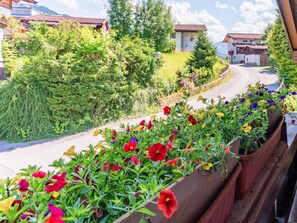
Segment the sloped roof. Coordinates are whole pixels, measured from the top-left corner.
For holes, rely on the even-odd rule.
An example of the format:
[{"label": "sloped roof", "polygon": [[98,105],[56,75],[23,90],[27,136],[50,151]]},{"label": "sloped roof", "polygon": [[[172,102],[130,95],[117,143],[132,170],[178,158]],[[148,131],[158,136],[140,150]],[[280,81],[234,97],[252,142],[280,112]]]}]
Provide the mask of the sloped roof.
[{"label": "sloped roof", "polygon": [[66,16],[40,15],[36,15],[27,17],[21,19],[21,22],[29,22],[33,21],[46,23],[50,25],[53,25],[58,24],[63,20],[68,20],[75,21],[81,24],[82,25],[102,25],[105,21],[107,19],[97,18],[92,18],[74,17]]},{"label": "sloped roof", "polygon": [[[12,2],[17,3],[21,2],[20,1],[20,0],[1,0],[0,3],[0,7],[3,7],[11,10],[12,8]],[[21,0],[23,1],[29,3],[36,4],[37,2],[33,0]]]},{"label": "sloped roof", "polygon": [[263,45],[248,45],[245,47],[257,50],[266,50],[269,48],[267,46]]},{"label": "sloped roof", "polygon": [[207,29],[205,25],[199,24],[176,24],[175,27],[175,32],[194,32],[203,31],[207,31]]},{"label": "sloped roof", "polygon": [[235,40],[238,39],[256,40],[260,40],[262,39],[262,35],[261,34],[257,34],[243,33],[228,33],[224,39],[223,42],[228,42],[230,38],[235,39]]}]

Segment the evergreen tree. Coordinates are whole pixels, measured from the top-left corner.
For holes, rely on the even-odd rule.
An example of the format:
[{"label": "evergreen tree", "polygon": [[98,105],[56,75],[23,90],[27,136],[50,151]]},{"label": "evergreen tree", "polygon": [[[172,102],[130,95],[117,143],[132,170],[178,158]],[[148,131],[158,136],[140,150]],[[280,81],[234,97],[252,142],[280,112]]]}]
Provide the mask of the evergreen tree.
[{"label": "evergreen tree", "polygon": [[116,39],[120,39],[125,36],[130,35],[131,35],[132,29],[131,31],[132,25],[133,5],[131,1],[132,0],[108,0],[110,7],[108,11],[109,21],[112,28],[112,29],[116,31]]},{"label": "evergreen tree", "polygon": [[145,0],[141,3],[137,3],[135,11],[135,16],[134,33],[141,38],[146,39],[154,47],[156,51],[165,51],[169,44],[169,37],[173,32],[174,28],[173,19],[170,7],[167,7],[163,0]]},{"label": "evergreen tree", "polygon": [[286,36],[284,28],[281,20],[279,14],[269,33],[266,42],[267,43],[270,55],[270,60],[273,66],[275,66],[278,71],[281,75],[283,77],[284,77],[286,82],[295,85],[293,86],[297,86],[297,68],[293,60]]},{"label": "evergreen tree", "polygon": [[190,68],[191,73],[192,69],[196,69],[205,68],[211,71],[216,61],[216,50],[215,48],[208,38],[206,32],[199,32],[196,44],[192,53],[188,61],[187,60],[187,64]]}]

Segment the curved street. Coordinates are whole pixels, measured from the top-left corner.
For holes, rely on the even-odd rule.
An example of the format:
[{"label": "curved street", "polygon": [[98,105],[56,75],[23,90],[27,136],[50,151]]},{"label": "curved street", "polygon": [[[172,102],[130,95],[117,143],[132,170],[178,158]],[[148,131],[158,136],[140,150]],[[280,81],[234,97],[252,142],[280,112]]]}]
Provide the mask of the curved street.
[{"label": "curved street", "polygon": [[[52,163],[55,160],[61,158],[66,150],[72,146],[75,146],[75,151],[86,150],[90,144],[95,145],[101,140],[100,136],[94,137],[93,136],[94,129],[81,133],[56,139],[27,143],[12,143],[0,142],[0,179],[13,176],[22,168],[32,165],[42,166],[43,171],[51,169],[48,165]],[[215,98],[219,95],[224,96],[229,99],[240,93],[245,92],[249,84],[254,84],[258,82],[265,84],[269,89],[278,89],[279,83],[277,75],[272,73],[261,67],[253,67],[242,65],[231,65],[231,69],[233,73],[232,78],[227,82],[209,91],[202,94],[203,97],[209,98]],[[139,123],[142,119],[148,120],[150,116],[140,118],[127,120],[113,123],[100,127],[101,129],[108,128],[117,128],[121,122],[125,123],[135,124]],[[203,104],[194,98],[189,101],[190,105],[196,108],[203,107]],[[161,116],[163,112],[159,112],[156,116]]]}]

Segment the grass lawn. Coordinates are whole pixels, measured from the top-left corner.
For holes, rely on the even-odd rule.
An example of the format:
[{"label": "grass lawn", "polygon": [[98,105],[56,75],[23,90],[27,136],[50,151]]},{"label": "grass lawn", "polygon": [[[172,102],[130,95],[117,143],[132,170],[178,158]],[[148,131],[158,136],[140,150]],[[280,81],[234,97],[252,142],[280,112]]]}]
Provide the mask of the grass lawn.
[{"label": "grass lawn", "polygon": [[162,66],[159,71],[157,75],[160,76],[162,76],[164,78],[168,77],[168,79],[173,79],[171,78],[176,77],[176,73],[178,70],[183,68],[186,64],[187,59],[190,57],[191,53],[189,52],[177,52],[179,53],[169,54],[163,54],[162,57],[163,62]]}]

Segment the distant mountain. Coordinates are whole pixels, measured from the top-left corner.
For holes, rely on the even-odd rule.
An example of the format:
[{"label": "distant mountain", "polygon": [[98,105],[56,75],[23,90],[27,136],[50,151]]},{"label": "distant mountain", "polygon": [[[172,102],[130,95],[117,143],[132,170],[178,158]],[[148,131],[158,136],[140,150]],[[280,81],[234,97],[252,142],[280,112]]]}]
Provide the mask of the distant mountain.
[{"label": "distant mountain", "polygon": [[222,57],[220,58],[225,58],[228,54],[228,44],[224,42],[218,42],[213,45],[216,47],[217,51],[217,56]]},{"label": "distant mountain", "polygon": [[37,11],[42,14],[55,15],[56,15],[69,16],[65,14],[60,14],[55,11],[54,11],[50,9],[45,6],[40,5],[36,5],[32,4],[31,6],[30,4],[31,8],[32,8],[36,11]]}]

